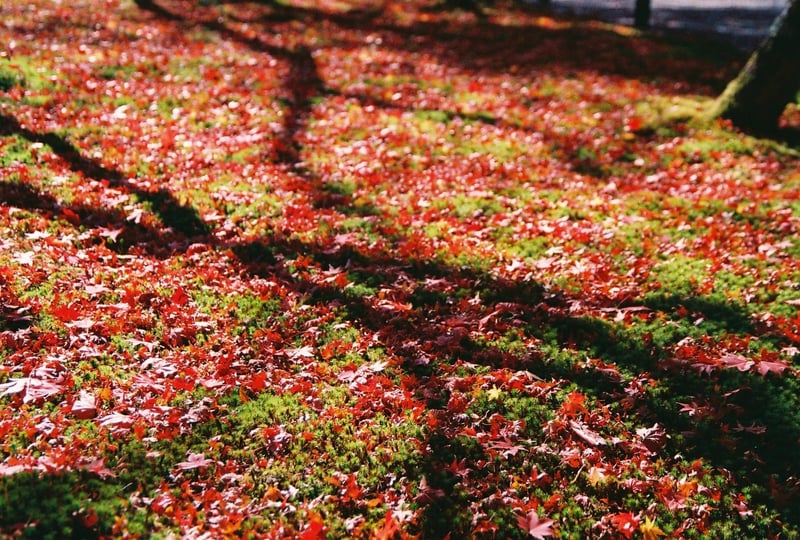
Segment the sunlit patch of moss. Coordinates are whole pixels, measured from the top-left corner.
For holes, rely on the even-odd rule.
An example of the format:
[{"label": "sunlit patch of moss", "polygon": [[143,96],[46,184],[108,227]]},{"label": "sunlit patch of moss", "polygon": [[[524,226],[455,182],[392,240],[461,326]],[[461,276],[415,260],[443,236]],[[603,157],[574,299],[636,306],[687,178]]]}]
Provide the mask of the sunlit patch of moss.
[{"label": "sunlit patch of moss", "polygon": [[460,155],[469,156],[475,154],[480,154],[489,155],[501,163],[508,163],[520,157],[525,156],[530,154],[530,149],[512,140],[507,140],[497,137],[492,137],[487,140],[473,139],[463,139],[460,145],[455,148],[455,152]]},{"label": "sunlit patch of moss", "polygon": [[7,91],[18,85],[22,86],[25,82],[23,74],[14,69],[9,66],[4,65],[0,65],[0,91]]},{"label": "sunlit patch of moss", "polygon": [[436,239],[440,239],[445,237],[448,233],[451,228],[447,222],[439,220],[441,221],[433,221],[425,224],[424,228],[424,232],[429,238]]},{"label": "sunlit patch of moss", "polygon": [[348,297],[355,298],[362,298],[372,296],[376,294],[381,286],[385,283],[384,277],[373,273],[359,270],[348,271],[348,280],[349,284],[344,291]]},{"label": "sunlit patch of moss", "polygon": [[415,110],[414,115],[421,123],[427,120],[431,121],[435,123],[446,123],[451,120],[452,116],[445,111],[424,109],[425,110]]},{"label": "sunlit patch of moss", "polygon": [[282,200],[276,195],[268,192],[260,195],[250,200],[246,200],[239,203],[231,201],[217,202],[215,206],[219,208],[221,206],[223,211],[236,223],[243,228],[255,221],[265,217],[276,217],[280,215],[282,204]]},{"label": "sunlit patch of moss", "polygon": [[[356,503],[348,489],[358,490],[366,498],[374,498],[398,479],[419,478],[421,429],[412,422],[395,422],[379,414],[355,424],[349,413],[344,412],[341,392],[323,392],[323,397],[330,407],[342,410],[332,415],[313,411],[298,396],[291,394],[278,395],[265,393],[253,400],[235,405],[230,418],[230,427],[224,438],[231,446],[233,456],[250,464],[246,478],[253,484],[252,494],[257,497],[288,497],[288,501],[317,500],[321,502],[329,531],[345,532],[344,519],[358,515],[374,526],[387,511],[383,504],[367,506]],[[272,521],[283,519],[278,512],[266,509],[257,519]],[[294,517],[286,516],[288,524],[299,526]]]},{"label": "sunlit patch of moss", "polygon": [[9,57],[0,57],[0,84],[5,85],[0,87],[3,90],[9,90],[14,86],[21,86],[32,91],[40,91],[55,88],[57,79],[57,74],[46,66],[39,63],[39,60],[30,56],[22,56],[18,55]]},{"label": "sunlit patch of moss", "polygon": [[771,313],[777,316],[793,318],[797,313],[796,303],[800,300],[800,274],[792,279],[788,279],[769,292],[763,293],[760,299],[765,305],[764,307]]},{"label": "sunlit patch of moss", "polygon": [[155,62],[144,62],[142,63],[123,63],[100,65],[96,66],[95,71],[96,76],[104,79],[126,81],[135,78],[154,78],[162,76],[166,71]]},{"label": "sunlit patch of moss", "polygon": [[732,134],[727,136],[723,136],[719,135],[712,138],[702,138],[698,137],[687,140],[677,147],[676,151],[683,155],[687,160],[695,162],[717,162],[720,154],[729,153],[740,156],[748,156],[753,154],[757,149],[757,140]]},{"label": "sunlit patch of moss", "polygon": [[692,121],[702,116],[705,112],[710,103],[710,99],[706,97],[694,96],[665,96],[655,95],[636,103],[635,110],[637,115],[642,121],[642,129],[654,130],[656,134],[663,137],[677,135],[676,123]]},{"label": "sunlit patch of moss", "polygon": [[339,229],[347,233],[353,233],[357,236],[362,238],[370,243],[380,241],[383,237],[378,228],[374,219],[368,215],[365,217],[355,216],[344,219],[337,224]]},{"label": "sunlit patch of moss", "polygon": [[447,200],[441,199],[434,202],[434,207],[449,208],[461,219],[472,218],[483,215],[489,216],[505,211],[504,204],[493,197],[478,197],[463,195],[460,194],[449,198]]},{"label": "sunlit patch of moss", "polygon": [[254,331],[267,325],[275,317],[282,315],[282,302],[279,297],[263,296],[253,293],[244,293],[233,295],[220,292],[206,286],[199,286],[190,292],[192,298],[197,304],[200,311],[209,315],[219,318],[225,314],[232,322],[232,332],[236,335],[244,333],[249,335]]},{"label": "sunlit patch of moss", "polygon": [[103,357],[95,357],[88,360],[84,360],[78,363],[72,372],[74,389],[78,390],[85,385],[93,384],[102,380],[123,380],[128,378],[127,374],[122,374],[117,361],[109,360],[109,356]]},{"label": "sunlit patch of moss", "polygon": [[675,254],[654,266],[652,270],[652,278],[654,282],[654,287],[661,289],[667,294],[677,296],[692,296],[696,290],[709,276],[710,262],[703,259],[684,256]]},{"label": "sunlit patch of moss", "polygon": [[0,138],[0,167],[5,168],[15,164],[35,165],[38,161],[34,154],[34,150],[33,143],[19,135],[11,135]]},{"label": "sunlit patch of moss", "polygon": [[537,259],[545,256],[549,249],[553,248],[553,243],[550,238],[543,236],[538,236],[530,238],[526,238],[513,243],[506,248],[509,253],[521,257],[526,258]]}]

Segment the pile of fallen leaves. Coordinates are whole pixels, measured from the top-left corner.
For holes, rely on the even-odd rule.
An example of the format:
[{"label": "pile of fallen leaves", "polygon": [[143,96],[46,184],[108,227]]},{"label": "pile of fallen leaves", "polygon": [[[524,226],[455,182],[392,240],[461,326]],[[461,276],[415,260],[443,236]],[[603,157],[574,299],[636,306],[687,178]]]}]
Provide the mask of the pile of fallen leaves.
[{"label": "pile of fallen leaves", "polygon": [[[799,533],[800,397],[797,360],[800,343],[800,167],[792,148],[690,120],[739,68],[743,55],[698,38],[641,35],[625,27],[554,18],[545,11],[498,5],[480,14],[411,1],[245,2],[171,0],[10,0],[0,6],[0,332],[0,534],[26,537],[471,538],[786,538]],[[783,119],[797,125],[795,107]]]}]

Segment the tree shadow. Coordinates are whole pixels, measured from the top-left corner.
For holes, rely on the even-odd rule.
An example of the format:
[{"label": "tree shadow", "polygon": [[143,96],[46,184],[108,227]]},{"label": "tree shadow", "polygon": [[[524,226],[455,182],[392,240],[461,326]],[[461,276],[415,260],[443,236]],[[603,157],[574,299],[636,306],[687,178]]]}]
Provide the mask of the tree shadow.
[{"label": "tree shadow", "polygon": [[[538,351],[513,355],[471,337],[491,314],[506,326],[536,336],[555,335],[553,345],[563,349],[581,351],[630,371],[649,371],[670,397],[715,402],[721,410],[728,405],[745,422],[767,426],[767,437],[758,440],[763,447],[760,456],[772,462],[753,476],[766,483],[774,474],[784,480],[800,473],[800,464],[781,442],[800,438],[800,427],[780,422],[780,414],[789,412],[776,396],[775,388],[790,392],[790,382],[733,371],[720,374],[717,383],[682,366],[669,366],[663,349],[655,348],[602,319],[573,317],[569,312],[570,298],[547,293],[537,284],[499,279],[489,272],[437,262],[393,256],[387,251],[365,251],[345,245],[335,246],[274,236],[251,242],[233,241],[228,247],[252,275],[288,279],[309,303],[341,308],[351,322],[375,332],[383,345],[403,360],[403,370],[420,378],[429,409],[442,418],[441,426],[431,431],[424,466],[430,498],[421,498],[430,538],[450,532],[468,534],[468,528],[457,509],[462,502],[457,479],[446,467],[455,457],[480,461],[484,456],[482,449],[450,435],[446,405],[450,391],[437,376],[435,359],[460,359],[487,367],[525,370],[545,378],[571,381],[588,394],[621,400],[626,395],[622,380],[601,376],[572,362],[547,362]],[[469,72],[496,72],[508,69],[520,59],[503,52],[522,48],[525,66],[541,66],[553,62],[566,69],[599,69],[608,67],[603,55],[628,51],[629,39],[604,29],[586,33],[585,28],[541,30],[531,37],[530,28],[510,29],[486,21],[456,31],[439,23],[421,24],[408,28],[391,25],[378,16],[362,17],[332,16],[324,11],[307,8],[294,12],[270,13],[262,20],[311,20],[367,32],[382,31],[387,44],[405,43],[406,50],[431,50],[434,41],[448,44],[445,60]],[[327,87],[319,72],[311,47],[299,46],[289,49],[238,32],[221,21],[185,19],[147,0],[138,3],[156,15],[184,24],[199,24],[245,46],[287,62],[289,71],[283,85],[290,96],[275,160],[310,182],[311,195],[322,204],[347,205],[347,195],[332,193],[302,165],[300,137],[307,124],[314,96],[337,92]],[[638,409],[639,421],[659,423],[672,430],[696,432],[689,444],[677,442],[662,454],[684,452],[708,460],[713,466],[752,470],[756,456],[742,452],[756,435],[743,430],[735,442],[728,432],[735,417],[723,410],[724,416],[696,420],[681,413],[678,405],[669,399],[651,397]],[[286,273],[285,259],[298,254],[311,258],[322,267],[340,268],[373,288],[398,282],[411,283],[395,302],[404,306],[399,310],[380,305],[373,296],[354,293],[352,289]],[[679,306],[700,313],[730,333],[747,334],[753,329],[743,310],[702,297],[651,298],[646,306],[656,311],[671,311]],[[664,77],[663,65],[635,52],[624,62],[610,62],[613,74]],[[483,308],[468,311],[455,287],[437,288],[438,283],[481,284]],[[543,50],[593,50],[581,58],[539,60]],[[397,109],[395,105],[371,96],[341,93],[382,108]],[[720,403],[718,384],[735,396]],[[493,28],[495,39],[482,39],[480,33]],[[491,123],[505,122],[476,116],[470,120]],[[608,40],[601,48],[593,47],[599,35]],[[667,72],[667,76],[681,81],[680,74]],[[355,46],[355,39],[343,43]]]},{"label": "tree shadow", "polygon": [[[225,15],[240,22],[265,23],[292,21],[313,25],[325,25],[328,31],[338,35],[336,46],[359,44],[361,35],[379,33],[382,44],[408,52],[423,52],[437,57],[443,64],[476,74],[494,74],[524,67],[534,69],[558,69],[562,74],[582,70],[643,80],[655,80],[712,87],[715,92],[721,90],[745,58],[742,52],[720,41],[697,36],[694,41],[701,44],[689,48],[680,34],[641,35],[602,25],[593,19],[562,19],[547,6],[525,3],[516,5],[517,13],[530,15],[517,21],[498,21],[478,9],[482,16],[465,20],[447,15],[453,8],[446,5],[430,7],[443,17],[417,18],[410,23],[402,23],[381,7],[365,10],[331,11],[315,6],[282,6],[275,2],[265,2],[271,9],[266,13],[229,13]],[[712,74],[706,67],[710,62],[721,68]],[[176,15],[159,6],[153,13],[169,12],[169,18]],[[218,3],[235,6],[239,0],[223,1]]]},{"label": "tree shadow", "polygon": [[[476,340],[473,335],[488,327],[499,333],[511,329],[544,339],[547,334],[554,334],[553,346],[587,353],[630,370],[649,370],[668,390],[667,395],[694,396],[711,402],[719,393],[709,379],[679,368],[661,369],[664,352],[620,332],[618,328],[600,319],[573,317],[568,310],[572,298],[547,292],[538,283],[498,278],[489,271],[408,256],[398,257],[385,250],[368,250],[346,245],[334,246],[273,235],[254,242],[231,241],[227,246],[251,275],[286,279],[312,304],[334,305],[345,311],[349,320],[376,333],[382,344],[403,361],[402,370],[420,378],[420,393],[440,424],[431,430],[423,468],[429,485],[418,501],[424,509],[423,535],[437,538],[448,533],[468,535],[470,522],[463,522],[464,493],[459,490],[459,478],[447,468],[454,459],[484,460],[487,455],[476,441],[453,436],[450,428],[456,421],[446,408],[451,391],[437,375],[436,362],[458,358],[486,367],[528,371],[542,378],[571,381],[588,394],[620,398],[626,394],[623,383],[570,362],[549,362],[536,350],[515,354]],[[303,166],[299,139],[307,125],[314,97],[329,92],[308,46],[278,47],[230,28],[218,20],[196,21],[180,16],[150,0],[137,0],[137,4],[155,15],[178,24],[200,24],[252,49],[275,56],[288,64],[288,74],[283,84],[289,96],[275,161],[307,181],[313,197],[322,205],[347,205],[346,195],[332,193]],[[589,44],[579,31],[545,31],[531,42],[526,29],[514,30],[485,45],[476,35],[461,35],[438,24],[410,28],[382,27],[379,18],[369,18],[376,26],[365,26],[362,18],[336,18],[311,8],[303,16],[364,29],[386,31],[389,42],[404,42],[409,36],[421,38],[406,46],[424,51],[434,40],[444,37],[452,47],[452,60],[469,69],[496,71],[508,68],[514,60],[506,57],[497,64],[483,61],[483,53],[496,60],[504,48],[556,39],[555,48]],[[22,128],[15,119],[3,116],[1,134],[15,134],[48,145],[77,172],[136,194],[157,208],[163,222],[183,234],[211,243],[213,239],[195,211],[180,205],[167,191],[142,192],[120,174],[84,157],[64,139],[50,133],[40,134]],[[781,441],[798,440],[800,427],[779,423],[788,406],[773,390],[781,382],[733,372],[724,374],[725,388],[746,388],[729,403],[748,409],[741,419],[766,424],[769,433],[767,457],[774,460],[759,479],[775,473],[784,478],[800,473],[796,457],[784,455]],[[679,413],[675,402],[653,400],[640,410],[643,420],[709,435],[696,438],[693,455],[708,457],[715,466],[749,467],[740,444],[732,447],[715,442],[723,435],[720,423],[694,421]],[[401,309],[378,302],[374,295],[358,294],[351,288],[288,273],[284,260],[302,253],[323,267],[337,267],[371,288],[406,283],[405,291],[393,300]],[[746,333],[750,330],[741,311],[702,298],[652,299],[650,309],[667,311],[681,305],[720,322],[728,331]],[[0,200],[19,201],[28,208],[46,212],[59,208],[56,200],[25,185],[0,184]],[[99,225],[126,222],[121,214],[70,205],[74,212]],[[462,290],[473,290],[478,282],[482,296],[473,306]],[[166,241],[164,231],[145,230],[153,244]],[[364,101],[386,108],[396,107],[367,96]],[[472,120],[490,123],[504,122],[475,116]],[[592,65],[589,60],[568,67]],[[669,450],[685,451],[678,443]]]},{"label": "tree shadow", "polygon": [[[96,161],[82,156],[80,152],[64,138],[54,133],[38,133],[22,127],[16,119],[10,116],[0,114],[0,136],[19,136],[33,143],[47,144],[74,172],[81,174],[85,178],[106,183],[110,186],[122,189],[150,205],[153,211],[166,227],[188,238],[200,236],[208,234],[208,226],[203,222],[194,208],[180,203],[173,195],[163,188],[152,191],[144,190],[134,185],[119,171],[107,168]],[[65,209],[49,195],[33,192],[30,186],[4,183],[0,189],[0,199],[13,204],[24,204],[27,208],[52,211]],[[98,209],[77,203],[65,206],[81,218],[80,223],[95,226],[129,226],[125,216],[119,211]],[[167,231],[150,231],[150,236],[161,238]]]},{"label": "tree shadow", "polygon": [[786,126],[769,133],[759,134],[755,134],[762,137],[774,140],[780,143],[783,143],[796,150],[800,150],[800,126]]},{"label": "tree shadow", "polygon": [[[788,521],[794,518],[787,511],[800,494],[787,487],[800,472],[800,458],[786,443],[800,440],[800,424],[792,420],[799,405],[794,378],[714,367],[713,376],[690,361],[676,361],[672,353],[692,332],[693,321],[704,319],[701,329],[741,337],[757,333],[745,308],[727,300],[698,296],[649,297],[635,307],[665,316],[664,327],[675,327],[654,337],[598,317],[571,314],[570,306],[576,297],[548,292],[537,283],[498,278],[487,271],[436,262],[364,253],[346,246],[335,249],[320,243],[271,239],[233,247],[237,257],[257,276],[274,278],[286,256],[301,253],[323,267],[344,269],[354,283],[397,290],[393,284],[403,283],[406,292],[393,298],[402,308],[393,310],[377,301],[374,295],[353,294],[353,289],[297,276],[289,278],[310,304],[332,306],[342,310],[351,323],[374,332],[383,347],[402,360],[402,371],[417,378],[429,412],[437,421],[428,432],[428,451],[423,468],[426,482],[418,500],[423,510],[423,538],[470,534],[470,524],[463,514],[469,498],[452,466],[454,462],[480,463],[492,460],[488,448],[461,433],[459,416],[448,407],[453,390],[441,376],[439,363],[459,361],[488,368],[532,373],[544,380],[567,381],[579,391],[605,404],[630,400],[628,382],[614,373],[586,367],[577,357],[617,366],[623,374],[645,374],[657,383],[658,391],[638,399],[630,412],[638,424],[662,426],[676,437],[653,455],[665,459],[678,454],[689,460],[700,459],[710,466],[748,474],[748,481],[772,488],[754,497],[758,502],[777,507]],[[474,337],[482,333],[496,333],[509,330],[542,340],[561,351],[572,351],[570,360],[551,359],[539,348],[514,353]],[[468,309],[458,291],[460,285],[475,292],[480,289],[482,308]],[[685,409],[695,402],[704,412],[695,416]],[[688,321],[680,322],[686,309]]]},{"label": "tree shadow", "polygon": [[[566,318],[552,321],[561,344],[588,353],[607,362],[615,362],[621,367],[649,373],[660,385],[659,393],[648,398],[636,412],[639,420],[666,426],[671,433],[682,433],[683,437],[669,445],[667,452],[677,452],[690,459],[701,458],[708,463],[734,471],[749,471],[750,481],[765,486],[780,478],[786,482],[800,474],[800,456],[794,450],[794,444],[800,440],[800,424],[795,419],[798,406],[797,385],[792,376],[762,375],[752,368],[748,371],[703,365],[701,357],[676,358],[673,351],[688,337],[678,331],[648,340],[608,321],[591,317]],[[734,335],[750,335],[751,319],[744,309],[729,303],[694,297],[686,297],[672,305],[692,306],[696,315],[707,317],[709,327],[726,328]],[[618,401],[625,398],[624,390],[612,381],[601,382],[591,375],[577,376],[561,373],[562,377],[575,381],[581,389]],[[785,511],[789,507],[774,493],[762,498],[761,502],[776,504]],[[796,500],[800,492],[783,494]]]}]

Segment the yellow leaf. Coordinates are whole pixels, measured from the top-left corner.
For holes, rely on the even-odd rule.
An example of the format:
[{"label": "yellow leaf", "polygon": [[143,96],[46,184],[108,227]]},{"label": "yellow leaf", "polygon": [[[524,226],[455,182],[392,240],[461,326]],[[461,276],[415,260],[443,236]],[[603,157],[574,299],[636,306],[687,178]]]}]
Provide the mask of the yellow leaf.
[{"label": "yellow leaf", "polygon": [[592,466],[588,473],[588,480],[590,484],[594,487],[599,483],[606,482],[607,476],[604,471],[604,469],[594,466]]},{"label": "yellow leaf", "polygon": [[645,522],[641,524],[639,528],[643,535],[644,540],[658,540],[658,537],[662,536],[666,536],[666,533],[655,524],[649,517],[645,517]]},{"label": "yellow leaf", "polygon": [[500,397],[502,392],[498,387],[494,386],[486,392],[490,401],[498,400]]}]

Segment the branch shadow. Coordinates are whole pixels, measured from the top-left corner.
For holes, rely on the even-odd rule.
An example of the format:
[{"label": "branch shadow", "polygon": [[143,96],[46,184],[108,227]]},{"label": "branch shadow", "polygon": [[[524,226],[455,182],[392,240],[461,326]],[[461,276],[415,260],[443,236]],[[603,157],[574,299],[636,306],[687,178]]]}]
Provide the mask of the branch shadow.
[{"label": "branch shadow", "polygon": [[[208,234],[209,228],[201,219],[196,210],[177,201],[172,194],[163,188],[152,191],[144,190],[130,183],[121,172],[107,168],[96,161],[82,156],[80,152],[64,138],[54,133],[38,133],[22,127],[14,117],[0,114],[0,136],[19,136],[33,143],[39,143],[49,146],[75,173],[80,173],[83,177],[117,187],[137,196],[141,200],[150,204],[154,212],[166,227],[187,238],[192,238]],[[122,224],[130,228],[129,222],[121,211],[99,209],[80,204],[72,204],[64,207],[49,195],[34,192],[31,187],[20,184],[12,185],[5,183],[0,188],[0,199],[15,204],[22,204],[31,209],[63,212],[63,208],[68,208],[80,217],[80,223],[95,226],[118,226]],[[168,231],[156,231],[152,230],[147,233],[154,239],[166,239]],[[135,234],[138,238],[143,235]]]},{"label": "branch shadow", "polygon": [[[787,442],[800,440],[800,425],[789,420],[800,405],[792,378],[715,368],[713,377],[686,362],[676,362],[670,353],[687,337],[674,322],[675,329],[647,342],[641,335],[598,317],[571,315],[570,306],[577,298],[549,292],[536,283],[498,278],[489,272],[430,261],[363,253],[357,249],[273,238],[232,247],[237,257],[256,275],[272,279],[283,270],[280,262],[292,254],[302,253],[323,267],[344,269],[352,280],[375,288],[396,289],[401,282],[407,293],[394,296],[393,301],[407,306],[399,311],[377,303],[375,296],[354,294],[352,289],[295,276],[290,278],[309,304],[333,306],[343,310],[354,325],[372,330],[390,353],[402,359],[402,370],[417,379],[429,413],[437,420],[428,433],[428,451],[424,465],[425,488],[418,501],[423,509],[423,538],[471,534],[463,512],[469,499],[450,465],[455,461],[478,463],[492,459],[486,447],[461,435],[459,415],[449,410],[452,391],[436,364],[459,361],[488,368],[532,373],[544,380],[567,381],[583,393],[606,403],[630,400],[628,384],[617,376],[570,360],[549,359],[539,348],[514,353],[475,339],[477,334],[512,330],[546,342],[558,349],[617,366],[624,373],[644,373],[657,382],[659,391],[638,399],[630,412],[639,424],[664,426],[668,432],[682,435],[653,453],[653,459],[678,455],[731,471],[748,471],[748,482],[771,487],[755,497],[758,502],[776,507],[787,521],[794,519],[789,509],[800,493],[787,487],[800,473],[800,458]],[[704,319],[703,327],[742,337],[755,334],[749,313],[740,305],[719,299],[699,296],[649,298],[635,307],[663,314],[669,320],[680,321],[682,311],[691,311],[691,320]],[[482,308],[468,308],[456,291],[460,286],[474,288],[480,286]],[[698,402],[710,412],[695,417],[685,412],[684,404]]]},{"label": "branch shadow", "polygon": [[[550,4],[515,3],[516,12],[530,17],[514,21],[498,21],[472,2],[457,8],[473,14],[480,13],[473,18],[444,17],[418,18],[410,23],[400,23],[382,8],[336,12],[317,7],[283,6],[265,15],[242,15],[238,20],[242,22],[264,22],[292,21],[327,26],[331,30],[339,29],[345,37],[339,39],[337,45],[357,42],[360,34],[378,34],[387,46],[408,52],[422,52],[437,57],[442,63],[477,74],[495,74],[521,68],[540,69],[556,69],[564,73],[581,70],[642,80],[658,80],[670,83],[701,84],[720,91],[746,58],[743,52],[713,37],[693,36],[697,46],[687,46],[683,32],[637,33],[599,23],[597,19],[562,18]],[[431,13],[447,14],[456,8],[445,4],[430,7]],[[719,65],[719,72],[712,73],[700,63]],[[219,4],[236,5],[240,0],[220,0]],[[717,11],[709,10],[708,16],[713,16]],[[276,2],[266,2],[271,6],[277,6]]]}]

